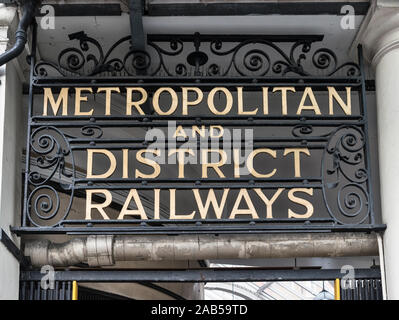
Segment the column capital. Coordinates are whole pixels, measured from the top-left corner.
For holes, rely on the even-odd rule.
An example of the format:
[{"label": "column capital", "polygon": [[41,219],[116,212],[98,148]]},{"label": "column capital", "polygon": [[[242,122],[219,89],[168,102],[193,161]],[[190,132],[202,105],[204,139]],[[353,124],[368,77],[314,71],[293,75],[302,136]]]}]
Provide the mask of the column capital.
[{"label": "column capital", "polygon": [[9,39],[8,37],[10,32],[9,29],[14,27],[13,24],[14,26],[16,20],[17,14],[17,9],[14,7],[8,7],[3,4],[0,4],[0,53],[1,53],[6,50],[6,49]]},{"label": "column capital", "polygon": [[374,66],[376,66],[382,57],[387,53],[394,49],[399,48],[399,0],[373,0],[368,12],[361,26],[352,47],[362,44],[365,59]]},{"label": "column capital", "polygon": [[4,26],[8,27],[12,22],[17,14],[17,9],[14,7],[8,7],[4,5],[6,4],[0,4],[0,26]]}]

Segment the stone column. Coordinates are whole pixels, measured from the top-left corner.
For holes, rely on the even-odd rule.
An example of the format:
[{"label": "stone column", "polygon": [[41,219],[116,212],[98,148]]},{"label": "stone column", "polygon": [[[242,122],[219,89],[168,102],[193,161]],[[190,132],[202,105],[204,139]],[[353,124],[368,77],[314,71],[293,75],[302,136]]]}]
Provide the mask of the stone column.
[{"label": "stone column", "polygon": [[[18,246],[19,244],[19,239],[10,233],[10,225],[15,225],[19,223],[21,210],[20,206],[21,200],[21,167],[22,147],[24,139],[21,133],[24,129],[22,113],[25,104],[22,99],[22,72],[18,60],[14,60],[0,67],[0,226]],[[6,248],[1,242],[0,245],[0,300],[5,299],[18,299],[19,283],[19,263],[15,258]],[[15,8],[7,7],[0,3],[0,53],[3,53],[10,46],[9,42],[13,39],[18,21],[18,17]]]},{"label": "stone column", "polygon": [[387,227],[384,237],[384,247],[387,293],[387,299],[399,299],[399,2],[390,0],[376,0],[372,4],[360,30],[356,42],[363,45],[365,57],[371,65],[375,71],[377,107],[378,126],[379,154],[382,218]]}]

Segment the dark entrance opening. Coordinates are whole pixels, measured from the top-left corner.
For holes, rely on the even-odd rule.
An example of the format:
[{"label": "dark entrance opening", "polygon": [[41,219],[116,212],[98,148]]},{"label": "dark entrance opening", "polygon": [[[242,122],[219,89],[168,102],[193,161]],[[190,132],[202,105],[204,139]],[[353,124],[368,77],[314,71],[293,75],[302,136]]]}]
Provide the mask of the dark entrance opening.
[{"label": "dark entrance opening", "polygon": [[129,298],[119,295],[106,292],[89,288],[79,286],[78,289],[78,300],[87,301],[111,300],[134,300]]},{"label": "dark entrance opening", "polygon": [[228,282],[256,282],[307,281],[324,280],[335,281],[335,300],[382,300],[382,292],[379,268],[361,269],[355,269],[356,278],[344,286],[339,283],[342,276],[341,270],[337,269],[283,269],[251,268],[203,268],[201,269],[170,269],[152,270],[148,269],[124,270],[81,270],[55,271],[53,277],[53,288],[43,289],[43,274],[38,271],[21,271],[20,300],[125,300],[130,298],[80,286],[77,283],[138,283],[156,290],[161,291],[173,299],[179,300],[183,298],[170,291],[157,285],[156,283],[187,282],[217,283]]}]

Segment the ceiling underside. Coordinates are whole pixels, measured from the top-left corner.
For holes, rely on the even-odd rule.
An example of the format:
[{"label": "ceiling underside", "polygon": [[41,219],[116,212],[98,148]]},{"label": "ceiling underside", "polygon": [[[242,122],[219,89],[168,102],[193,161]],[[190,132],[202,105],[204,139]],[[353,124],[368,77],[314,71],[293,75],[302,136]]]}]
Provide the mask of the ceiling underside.
[{"label": "ceiling underside", "polygon": [[[354,16],[354,29],[343,29],[341,25],[342,16],[326,15],[315,16],[305,15],[296,16],[288,15],[282,16],[272,15],[270,16],[199,16],[191,17],[181,16],[157,17],[143,16],[144,34],[193,34],[197,32],[204,34],[232,34],[281,35],[324,35],[322,46],[333,50],[341,61],[354,60],[348,53],[353,40],[364,16]],[[130,34],[130,23],[128,14],[122,13],[121,16],[88,16],[83,19],[79,17],[55,17],[55,29],[46,29],[40,28],[41,18],[37,18],[38,24],[38,50],[41,59],[55,60],[59,52],[66,48],[77,44],[69,40],[68,35],[76,32],[83,31],[89,36],[99,41],[104,49],[110,48],[116,40]]]},{"label": "ceiling underside", "polygon": [[[143,1],[144,7],[144,14],[150,16],[192,16],[215,15],[269,15],[273,14],[286,15],[298,15],[341,14],[342,5],[350,4],[354,9],[356,15],[365,15],[370,4],[370,0],[238,0],[234,1],[212,0],[147,0]],[[112,1],[96,0],[92,1],[72,0],[65,1],[57,0],[42,1],[43,4],[50,4],[55,6],[57,15],[79,15],[99,15],[120,15],[121,12],[129,12],[129,0]],[[76,11],[78,7],[80,11]]]}]

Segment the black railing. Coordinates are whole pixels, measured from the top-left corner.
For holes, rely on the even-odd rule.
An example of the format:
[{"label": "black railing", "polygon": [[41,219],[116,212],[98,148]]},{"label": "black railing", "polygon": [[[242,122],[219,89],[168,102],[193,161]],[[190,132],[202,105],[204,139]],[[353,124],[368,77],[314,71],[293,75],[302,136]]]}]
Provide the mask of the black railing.
[{"label": "black railing", "polygon": [[21,281],[19,288],[19,300],[72,300],[72,281],[54,281],[53,286],[55,288],[50,288],[43,289],[41,281]]},{"label": "black railing", "polygon": [[353,280],[352,286],[344,289],[341,288],[341,300],[383,300],[382,290],[381,279],[362,279],[360,280]]}]

